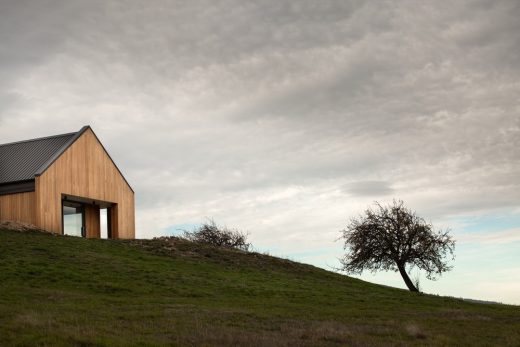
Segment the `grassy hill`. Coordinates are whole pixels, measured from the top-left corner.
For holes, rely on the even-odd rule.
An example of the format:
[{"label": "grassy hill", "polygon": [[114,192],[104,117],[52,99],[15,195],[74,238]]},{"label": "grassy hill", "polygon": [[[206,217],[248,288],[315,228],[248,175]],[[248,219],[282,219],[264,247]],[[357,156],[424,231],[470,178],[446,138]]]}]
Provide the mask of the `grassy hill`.
[{"label": "grassy hill", "polygon": [[182,240],[119,241],[115,240],[91,240],[38,233],[0,230],[0,345],[41,346],[79,345],[84,346],[121,345],[230,345],[301,346],[446,345],[520,346],[520,306],[478,304],[450,298],[418,294],[364,282],[314,267],[255,253],[248,254],[193,244]]}]

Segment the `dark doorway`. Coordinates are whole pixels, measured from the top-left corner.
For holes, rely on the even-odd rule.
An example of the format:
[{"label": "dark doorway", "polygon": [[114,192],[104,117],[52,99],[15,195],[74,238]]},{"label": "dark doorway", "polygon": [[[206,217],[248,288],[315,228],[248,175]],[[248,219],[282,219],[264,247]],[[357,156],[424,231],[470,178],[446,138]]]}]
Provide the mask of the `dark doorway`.
[{"label": "dark doorway", "polygon": [[62,218],[63,234],[91,238],[109,238],[117,237],[117,219],[114,220],[114,215],[117,215],[117,204],[110,202],[63,194],[62,197]]}]

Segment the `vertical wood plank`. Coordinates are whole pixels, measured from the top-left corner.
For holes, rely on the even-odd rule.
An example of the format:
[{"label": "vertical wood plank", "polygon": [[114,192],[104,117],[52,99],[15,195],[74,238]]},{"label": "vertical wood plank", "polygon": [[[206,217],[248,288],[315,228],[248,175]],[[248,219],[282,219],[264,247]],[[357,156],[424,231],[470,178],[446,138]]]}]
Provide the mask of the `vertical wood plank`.
[{"label": "vertical wood plank", "polygon": [[23,193],[19,193],[0,196],[0,220],[7,220],[32,224],[36,226],[36,217],[35,192],[25,192]]},{"label": "vertical wood plank", "polygon": [[85,205],[85,218],[86,238],[101,238],[100,213],[100,209],[98,205],[92,205],[88,204],[90,205]]}]

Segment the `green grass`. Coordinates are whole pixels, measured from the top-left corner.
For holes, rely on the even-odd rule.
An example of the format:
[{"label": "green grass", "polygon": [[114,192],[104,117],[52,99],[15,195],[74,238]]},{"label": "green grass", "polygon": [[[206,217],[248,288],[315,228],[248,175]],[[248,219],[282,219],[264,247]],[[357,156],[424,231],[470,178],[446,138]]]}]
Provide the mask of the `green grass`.
[{"label": "green grass", "polygon": [[457,345],[488,346],[520,346],[520,306],[469,303],[458,299],[410,293],[406,291],[368,283],[314,267],[260,254],[218,249],[178,240],[167,242],[158,240],[144,241],[92,240],[51,235],[43,233],[0,230],[0,346],[61,346],[196,345],[334,346],[415,345],[434,346]]}]

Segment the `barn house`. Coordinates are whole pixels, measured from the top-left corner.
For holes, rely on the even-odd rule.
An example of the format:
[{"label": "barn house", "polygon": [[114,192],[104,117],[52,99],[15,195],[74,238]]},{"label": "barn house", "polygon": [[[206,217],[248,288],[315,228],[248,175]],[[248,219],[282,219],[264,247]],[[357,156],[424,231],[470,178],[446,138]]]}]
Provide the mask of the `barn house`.
[{"label": "barn house", "polygon": [[96,238],[102,237],[130,239],[135,237],[135,225],[134,192],[90,126],[86,126],[77,132],[34,139],[0,145],[0,221],[8,220],[32,224],[46,231],[59,234]]}]

